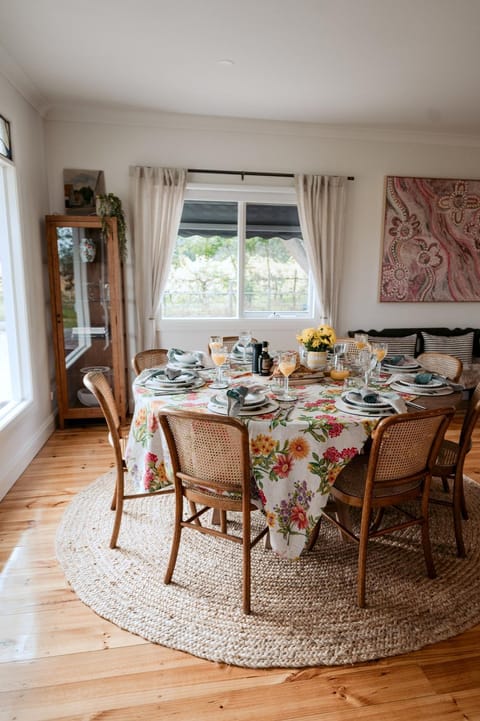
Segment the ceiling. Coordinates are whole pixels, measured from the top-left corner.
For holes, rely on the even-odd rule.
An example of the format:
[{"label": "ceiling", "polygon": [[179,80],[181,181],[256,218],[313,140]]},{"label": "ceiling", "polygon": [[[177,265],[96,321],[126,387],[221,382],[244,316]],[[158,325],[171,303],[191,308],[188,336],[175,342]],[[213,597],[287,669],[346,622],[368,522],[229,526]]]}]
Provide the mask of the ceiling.
[{"label": "ceiling", "polygon": [[59,106],[93,105],[105,108],[231,117],[480,135],[480,103],[479,80],[480,56],[480,0],[81,0],[0,0],[0,69],[44,114]]}]

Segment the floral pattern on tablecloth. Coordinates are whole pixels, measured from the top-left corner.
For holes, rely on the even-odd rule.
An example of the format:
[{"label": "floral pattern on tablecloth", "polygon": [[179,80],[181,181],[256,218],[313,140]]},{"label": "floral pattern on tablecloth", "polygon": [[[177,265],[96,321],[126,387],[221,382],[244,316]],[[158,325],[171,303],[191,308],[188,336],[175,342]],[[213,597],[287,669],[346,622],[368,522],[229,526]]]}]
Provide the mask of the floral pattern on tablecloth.
[{"label": "floral pattern on tablecloth", "polygon": [[[270,529],[271,546],[278,555],[296,559],[305,546],[327,500],[330,488],[338,474],[351,458],[361,451],[378,420],[339,414],[334,404],[342,389],[341,384],[329,383],[296,388],[299,398],[288,423],[274,413],[244,418],[249,431],[254,486],[253,490],[254,500],[263,511]],[[127,467],[138,490],[155,490],[170,484],[170,463],[156,415],[161,408],[168,407],[196,408],[207,413],[208,400],[214,392],[207,385],[193,392],[171,396],[160,396],[135,383],[135,412],[126,451]]]}]

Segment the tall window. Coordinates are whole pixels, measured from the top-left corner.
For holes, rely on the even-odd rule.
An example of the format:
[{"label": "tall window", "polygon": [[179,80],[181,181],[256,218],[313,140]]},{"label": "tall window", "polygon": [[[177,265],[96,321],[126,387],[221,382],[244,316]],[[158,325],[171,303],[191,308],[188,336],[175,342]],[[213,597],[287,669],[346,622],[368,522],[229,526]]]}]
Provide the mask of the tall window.
[{"label": "tall window", "polygon": [[187,318],[297,317],[312,316],[312,287],[299,223],[297,207],[293,202],[258,202],[246,200],[217,200],[209,198],[185,201],[177,240],[167,285],[163,298],[162,317],[166,319]]},{"label": "tall window", "polygon": [[22,258],[19,225],[15,170],[12,164],[0,158],[0,424],[4,423],[10,414],[25,398],[30,384],[27,363],[26,321]]}]

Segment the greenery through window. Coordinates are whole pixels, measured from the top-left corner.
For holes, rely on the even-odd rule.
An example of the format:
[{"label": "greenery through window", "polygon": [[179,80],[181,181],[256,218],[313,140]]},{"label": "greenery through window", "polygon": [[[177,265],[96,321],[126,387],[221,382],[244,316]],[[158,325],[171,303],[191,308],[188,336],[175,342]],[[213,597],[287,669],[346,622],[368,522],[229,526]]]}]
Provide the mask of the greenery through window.
[{"label": "greenery through window", "polygon": [[307,316],[311,311],[311,293],[307,263],[295,205],[263,203],[186,200],[184,205],[180,227],[163,302],[162,314],[164,318],[223,318],[281,316]]}]

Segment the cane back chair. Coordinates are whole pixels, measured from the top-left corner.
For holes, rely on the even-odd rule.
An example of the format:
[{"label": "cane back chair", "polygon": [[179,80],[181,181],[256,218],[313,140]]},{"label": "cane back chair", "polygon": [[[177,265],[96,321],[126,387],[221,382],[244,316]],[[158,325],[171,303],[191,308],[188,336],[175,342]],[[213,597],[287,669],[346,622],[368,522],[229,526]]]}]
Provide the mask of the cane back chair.
[{"label": "cane back chair", "polygon": [[[189,529],[230,540],[242,545],[243,611],[248,615],[251,610],[251,548],[269,531],[266,526],[251,540],[251,512],[259,509],[251,503],[251,475],[248,430],[242,422],[234,418],[183,410],[160,410],[158,417],[167,442],[172,465],[175,489],[175,517],[170,559],[164,579],[165,584],[170,583],[175,568],[183,529]],[[237,536],[227,531],[226,511],[236,511],[242,514],[242,534]],[[221,512],[220,530],[199,524],[199,518],[211,508]],[[202,508],[187,518],[183,518],[183,498],[193,504],[202,504]]]},{"label": "cane back chair", "polygon": [[[436,574],[430,544],[428,521],[428,508],[432,466],[436,458],[447,427],[454,413],[454,408],[442,408],[411,413],[399,414],[383,419],[373,431],[371,448],[368,454],[361,454],[353,458],[340,473],[331,489],[331,493],[336,503],[361,509],[360,530],[355,534],[349,523],[344,523],[345,513],[332,515],[325,511],[321,514],[340,529],[343,534],[358,543],[357,601],[360,608],[365,606],[367,547],[371,539],[414,525],[420,526],[423,550],[428,576],[434,578]],[[384,511],[393,506],[399,511],[399,504],[415,500],[420,500],[419,514],[405,512],[405,520],[394,519],[387,527],[382,523],[389,517]]]},{"label": "cane back chair", "polygon": [[455,356],[436,352],[426,352],[419,355],[416,359],[420,365],[428,371],[438,374],[456,383],[458,382],[463,370],[463,364],[461,360]]},{"label": "cane back chair", "polygon": [[163,366],[167,364],[168,360],[167,353],[168,355],[168,349],[151,349],[138,352],[132,359],[132,366],[136,375],[139,375],[143,369]]},{"label": "cane back chair", "polygon": [[122,433],[119,415],[111,387],[101,371],[91,371],[86,374],[83,380],[84,384],[96,397],[106,420],[109,432],[109,441],[113,448],[115,455],[115,461],[116,477],[115,488],[111,504],[111,510],[115,512],[114,524],[110,542],[110,548],[116,548],[121,523],[124,501],[140,497],[161,495],[174,492],[173,484],[157,491],[129,494],[125,493],[125,479],[126,467],[124,455],[126,440]]}]

